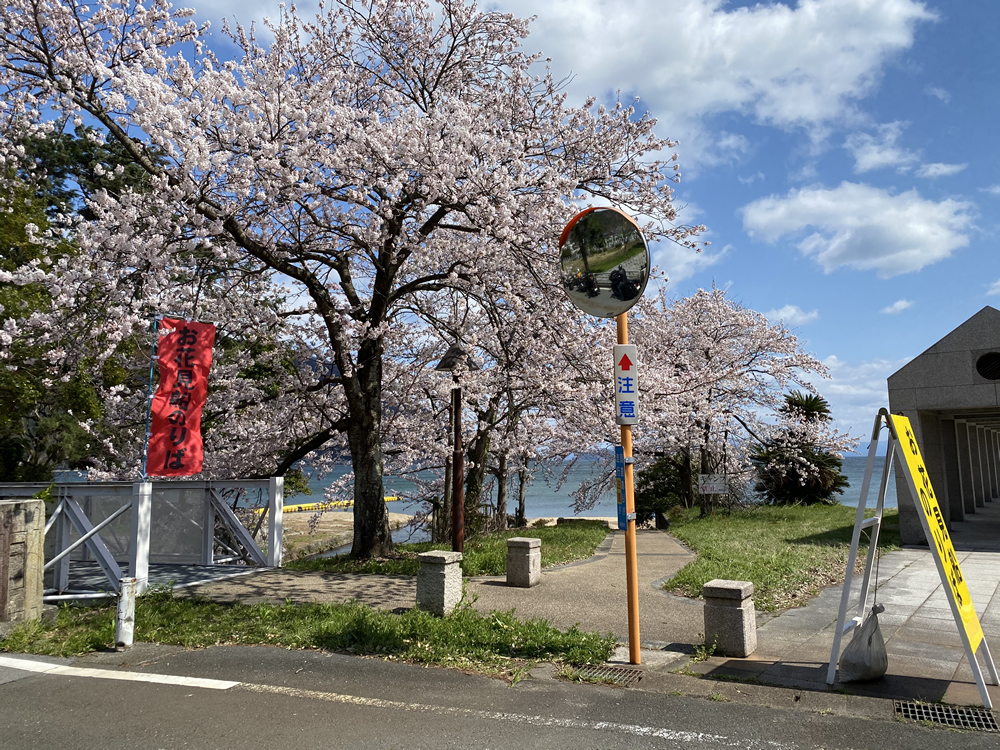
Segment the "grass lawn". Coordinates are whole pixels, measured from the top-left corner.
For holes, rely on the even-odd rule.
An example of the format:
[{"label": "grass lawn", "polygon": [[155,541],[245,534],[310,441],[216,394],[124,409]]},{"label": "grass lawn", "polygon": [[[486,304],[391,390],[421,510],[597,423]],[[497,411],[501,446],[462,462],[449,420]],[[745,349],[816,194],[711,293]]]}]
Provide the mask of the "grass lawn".
[{"label": "grass lawn", "polygon": [[[464,576],[501,576],[506,574],[506,539],[513,537],[529,537],[541,539],[541,562],[543,568],[591,557],[609,532],[606,522],[582,520],[567,524],[526,529],[516,529],[483,537],[466,540],[462,567]],[[356,561],[347,555],[290,562],[285,567],[296,570],[354,573],[416,575],[419,567],[417,554],[432,550],[451,550],[450,545],[427,542],[398,545],[395,557]]]},{"label": "grass lawn", "polygon": [[[510,612],[481,614],[465,604],[443,619],[415,609],[400,614],[372,609],[359,603],[267,605],[220,604],[201,600],[177,599],[168,591],[153,591],[137,599],[135,640],[190,647],[203,647],[225,644],[255,644],[332,650],[421,663],[451,666],[518,679],[536,660],[555,661],[574,665],[604,663],[614,650],[615,637],[581,632],[574,628],[564,633],[542,620],[521,621]],[[115,605],[94,607],[61,607],[55,627],[36,621],[19,627],[0,643],[0,650],[69,657],[112,646],[114,638]]]},{"label": "grass lawn", "polygon": [[[755,585],[754,601],[758,610],[773,611],[803,605],[823,587],[843,581],[850,547],[856,509],[845,506],[818,505],[795,507],[761,506],[751,509],[698,518],[698,511],[693,509],[671,522],[670,532],[698,553],[698,557],[663,586],[671,592],[697,598],[704,583],[715,578],[750,581]],[[898,548],[900,543],[897,511],[890,509],[884,513],[878,548],[884,551]],[[868,531],[863,533],[858,566],[863,566]]]}]

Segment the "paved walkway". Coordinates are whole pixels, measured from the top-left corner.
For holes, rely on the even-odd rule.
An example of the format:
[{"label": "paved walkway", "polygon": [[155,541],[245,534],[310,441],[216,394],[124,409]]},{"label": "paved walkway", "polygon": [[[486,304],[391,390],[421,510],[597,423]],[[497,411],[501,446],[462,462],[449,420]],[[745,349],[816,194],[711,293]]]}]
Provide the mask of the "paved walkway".
[{"label": "paved walkway", "polygon": [[[628,639],[625,549],[623,532],[609,537],[594,557],[586,561],[543,571],[541,584],[531,589],[507,588],[504,578],[475,578],[468,581],[468,594],[476,599],[474,606],[481,611],[514,609],[519,616],[544,618],[563,629],[579,624],[581,629],[615,634],[622,642]],[[667,533],[640,529],[637,533],[637,560],[639,587],[640,641],[648,647],[672,650],[703,641],[703,602],[671,595],[661,590],[664,582],[696,557]]]},{"label": "paved walkway", "polygon": [[[883,554],[880,559],[877,596],[887,609],[879,619],[889,654],[889,673],[879,681],[846,687],[850,693],[963,704],[979,704],[979,696],[929,550],[911,548]],[[562,629],[577,625],[584,629],[612,633],[627,642],[624,535],[617,532],[587,561],[543,571],[541,585],[531,589],[507,588],[502,578],[471,578],[467,585],[475,607],[481,611],[514,609],[520,617],[543,617]],[[688,667],[706,674],[729,674],[781,685],[823,690],[842,589],[830,586],[806,606],[769,619],[759,612],[758,652],[748,659],[711,658]],[[702,602],[673,596],[661,590],[662,583],[692,559],[694,555],[666,533],[641,530],[637,535],[639,570],[640,631],[644,663],[651,668],[675,669],[690,661],[693,646],[704,642]],[[412,607],[415,601],[415,578],[407,577],[322,574],[269,570],[190,589],[213,599],[247,601],[342,601],[354,598],[378,608],[395,609]],[[1000,658],[1000,533],[1000,504],[992,502],[966,522],[957,524],[952,535],[969,588],[996,660]],[[1000,688],[989,688],[994,704],[1000,706]],[[856,609],[858,580],[851,606]]]},{"label": "paved walkway", "polygon": [[[885,677],[872,683],[851,685],[852,693],[964,704],[980,704],[980,696],[930,550],[916,547],[885,553],[879,561],[876,600],[886,607],[879,620],[889,658],[889,669]],[[695,668],[703,673],[726,672],[745,676],[754,675],[767,682],[824,689],[836,625],[842,588],[836,585],[826,589],[806,606],[788,611],[758,627],[758,652],[747,660],[712,658]],[[1000,667],[1000,502],[992,502],[952,530],[952,539],[988,644],[992,647],[994,662]],[[860,593],[860,576],[855,577],[848,616],[856,614]],[[988,687],[995,706],[1000,706],[1000,687]],[[980,665],[988,682],[989,678],[984,662],[980,658]],[[849,633],[841,647],[849,642]]]}]

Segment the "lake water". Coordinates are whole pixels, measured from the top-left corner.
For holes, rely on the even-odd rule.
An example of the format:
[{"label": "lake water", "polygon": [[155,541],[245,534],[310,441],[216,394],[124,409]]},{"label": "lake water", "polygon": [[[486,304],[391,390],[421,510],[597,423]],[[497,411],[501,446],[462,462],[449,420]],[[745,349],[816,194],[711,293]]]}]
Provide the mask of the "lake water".
[{"label": "lake water", "polygon": [[[866,456],[844,457],[842,471],[851,485],[839,499],[841,504],[857,507],[864,475],[866,460]],[[878,491],[885,460],[885,456],[877,456],[875,462],[872,480],[868,498],[867,507],[874,508],[876,504]],[[894,474],[891,474],[887,484],[884,504],[885,508],[897,508],[897,501]]]},{"label": "lake water", "polygon": [[[560,488],[539,478],[529,487],[526,497],[526,517],[549,517],[572,516],[572,494],[583,481],[593,478],[591,462],[579,461],[570,472]],[[842,471],[851,484],[839,498],[840,504],[857,507],[866,461],[864,456],[850,456],[844,458]],[[593,508],[580,514],[581,517],[609,517],[617,515],[614,494],[610,492],[604,495]],[[350,471],[348,467],[344,467],[324,481],[310,481],[313,496],[296,496],[289,503],[314,502],[323,498],[323,488],[332,480]],[[403,495],[412,490],[413,485],[405,479],[390,476],[385,478],[385,492],[386,496]],[[877,457],[868,506],[874,507],[883,464],[885,457]],[[891,477],[886,490],[885,507],[890,508],[896,507],[895,483]],[[415,505],[404,502],[394,502],[389,504],[390,511],[408,513],[414,511]],[[508,500],[508,513],[513,514],[516,509],[516,487],[512,486]]]}]

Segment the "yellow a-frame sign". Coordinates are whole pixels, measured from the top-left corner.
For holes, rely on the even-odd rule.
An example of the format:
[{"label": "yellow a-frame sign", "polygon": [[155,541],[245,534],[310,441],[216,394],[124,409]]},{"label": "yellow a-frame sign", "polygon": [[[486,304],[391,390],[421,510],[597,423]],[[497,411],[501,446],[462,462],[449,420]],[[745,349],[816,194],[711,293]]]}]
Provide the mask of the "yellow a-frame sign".
[{"label": "yellow a-frame sign", "polygon": [[[881,522],[885,491],[894,457],[901,459],[911,494],[916,501],[918,515],[944,588],[984,705],[988,709],[993,708],[976,654],[980,649],[994,684],[1000,685],[1000,681],[931,483],[908,418],[900,415],[891,415],[882,408],[876,418],[858,505],[855,525],[827,678],[828,685],[834,683],[842,638],[847,631],[862,624],[865,616],[871,573]],[[849,596],[862,528],[871,528],[869,548],[857,615],[845,623]],[[864,519],[880,431],[883,425],[889,429],[888,446],[874,518]]]}]

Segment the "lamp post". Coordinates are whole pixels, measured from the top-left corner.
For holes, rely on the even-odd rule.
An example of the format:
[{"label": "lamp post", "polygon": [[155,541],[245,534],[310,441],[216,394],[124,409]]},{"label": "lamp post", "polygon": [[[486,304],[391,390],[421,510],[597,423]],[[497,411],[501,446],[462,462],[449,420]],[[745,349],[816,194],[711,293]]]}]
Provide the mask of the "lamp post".
[{"label": "lamp post", "polygon": [[459,343],[455,343],[447,351],[434,370],[452,372],[454,382],[451,403],[451,419],[454,431],[451,473],[452,537],[453,551],[464,552],[464,454],[461,429],[462,397],[458,373],[462,370],[474,371],[480,368]]}]

